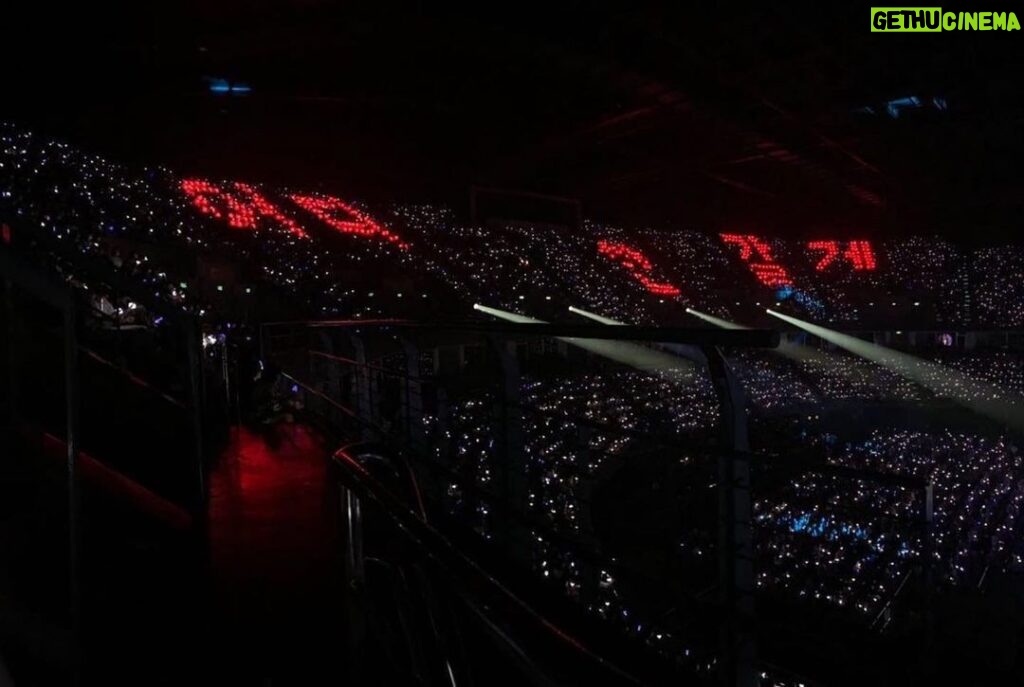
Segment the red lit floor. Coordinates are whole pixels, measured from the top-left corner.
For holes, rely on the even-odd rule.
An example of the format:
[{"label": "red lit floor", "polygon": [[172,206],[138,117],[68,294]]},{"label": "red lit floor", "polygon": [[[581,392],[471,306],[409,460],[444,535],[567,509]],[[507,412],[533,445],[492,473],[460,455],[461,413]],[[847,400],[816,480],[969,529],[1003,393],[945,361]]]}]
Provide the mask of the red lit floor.
[{"label": "red lit floor", "polygon": [[210,476],[210,546],[213,577],[213,606],[220,618],[212,634],[217,664],[233,678],[256,679],[255,684],[318,684],[338,678],[341,618],[334,492],[327,480],[326,448],[311,428],[285,424],[257,432],[247,428],[232,429],[232,439]]}]

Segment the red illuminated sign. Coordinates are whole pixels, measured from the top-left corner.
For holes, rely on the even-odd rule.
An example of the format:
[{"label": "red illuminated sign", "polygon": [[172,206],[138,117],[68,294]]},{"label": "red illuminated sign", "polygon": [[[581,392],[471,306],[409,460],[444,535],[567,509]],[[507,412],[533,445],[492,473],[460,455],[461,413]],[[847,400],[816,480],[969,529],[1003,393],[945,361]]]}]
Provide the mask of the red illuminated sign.
[{"label": "red illuminated sign", "polygon": [[403,249],[408,248],[408,244],[404,242],[396,235],[353,207],[337,198],[330,196],[290,195],[291,200],[329,226],[342,233],[377,238],[393,243]]},{"label": "red illuminated sign", "polygon": [[[294,220],[252,186],[241,182],[236,182],[223,186],[201,179],[184,179],[179,186],[201,213],[223,220],[234,229],[255,230],[260,219],[270,219],[293,235],[302,238],[310,238],[305,230]],[[288,197],[298,206],[332,228],[342,233],[358,236],[376,238],[392,243],[403,249],[409,248],[407,244],[396,235],[354,207],[335,197],[303,195],[296,194]]]},{"label": "red illuminated sign", "polygon": [[719,235],[724,243],[737,246],[740,250],[740,257],[748,266],[759,281],[766,286],[774,288],[792,285],[792,280],[785,268],[775,261],[772,255],[771,249],[767,242],[754,235],[747,235],[723,233]]},{"label": "red illuminated sign", "polygon": [[215,184],[201,179],[186,179],[181,182],[181,189],[191,198],[194,205],[200,212],[221,219],[225,219],[230,227],[238,229],[255,230],[259,218],[271,218],[294,235],[301,238],[309,238],[303,229],[250,185],[239,182],[232,183],[230,192]]},{"label": "red illuminated sign", "polygon": [[600,240],[597,246],[599,253],[617,262],[630,271],[631,275],[647,289],[651,294],[666,296],[675,296],[680,294],[680,290],[671,284],[654,280],[649,276],[654,267],[642,252],[623,243]]},{"label": "red illuminated sign", "polygon": [[844,260],[851,264],[855,271],[872,271],[876,269],[877,265],[874,252],[870,242],[865,240],[848,242],[846,250],[842,251],[840,242],[828,240],[810,241],[806,246],[809,250],[822,254],[815,266],[816,271],[823,271],[827,268],[841,255]]}]

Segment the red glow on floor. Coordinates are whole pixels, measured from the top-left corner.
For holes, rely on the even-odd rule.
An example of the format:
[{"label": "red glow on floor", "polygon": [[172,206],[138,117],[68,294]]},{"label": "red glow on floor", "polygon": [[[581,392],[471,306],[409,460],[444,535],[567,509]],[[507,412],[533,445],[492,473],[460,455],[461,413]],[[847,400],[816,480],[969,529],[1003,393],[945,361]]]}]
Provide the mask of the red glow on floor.
[{"label": "red glow on floor", "polygon": [[298,424],[269,427],[266,433],[258,433],[244,426],[234,428],[229,447],[224,451],[222,461],[211,479],[211,501],[216,506],[223,506],[237,498],[250,508],[264,499],[276,500],[291,489],[299,489],[311,479],[320,480],[324,471],[322,462],[324,451],[317,437],[309,428]]},{"label": "red glow on floor", "polygon": [[291,200],[329,226],[342,233],[378,239],[393,243],[404,250],[409,246],[392,232],[381,226],[371,218],[354,207],[335,197],[302,195],[290,195]]},{"label": "red glow on floor", "polygon": [[648,292],[656,295],[669,296],[675,296],[680,294],[680,289],[669,283],[656,281],[649,275],[653,270],[653,265],[642,252],[623,243],[600,240],[597,246],[598,252],[626,268],[636,280],[644,286]]},{"label": "red glow on floor", "polygon": [[[221,643],[216,650],[232,666],[230,683],[265,684],[320,684],[336,654],[331,652],[343,641],[335,621],[344,611],[338,560],[339,551],[337,485],[329,474],[329,450],[313,429],[299,424],[284,423],[257,427],[236,426],[231,429],[230,441],[217,458],[209,476],[209,528],[210,562],[213,573],[213,601],[226,621],[217,630]],[[244,679],[252,671],[257,679]]]},{"label": "red glow on floor", "polygon": [[725,244],[738,246],[740,250],[740,257],[748,266],[760,283],[768,287],[775,288],[792,285],[792,280],[786,269],[780,264],[774,258],[769,244],[755,235],[747,235],[723,233],[719,236]]}]

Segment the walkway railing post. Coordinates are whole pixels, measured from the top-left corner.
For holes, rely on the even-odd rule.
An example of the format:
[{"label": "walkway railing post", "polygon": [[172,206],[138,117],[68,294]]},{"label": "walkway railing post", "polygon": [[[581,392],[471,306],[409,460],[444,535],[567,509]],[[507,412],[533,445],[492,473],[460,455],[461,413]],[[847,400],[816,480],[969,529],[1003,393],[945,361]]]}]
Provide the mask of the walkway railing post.
[{"label": "walkway railing post", "polygon": [[[340,401],[344,396],[342,388],[340,363],[328,359],[325,366],[326,371],[324,387],[320,390],[330,398]],[[324,330],[319,333],[318,339],[321,350],[333,356],[336,352],[333,333],[328,330]],[[332,425],[338,424],[341,418],[339,410],[333,406],[328,405],[326,412]],[[309,377],[308,382],[312,384],[317,377]]]},{"label": "walkway railing post", "polygon": [[64,344],[64,364],[66,415],[66,460],[68,532],[69,600],[72,635],[76,644],[72,662],[72,682],[77,683],[79,665],[79,644],[82,638],[81,625],[81,571],[80,567],[81,541],[80,505],[78,483],[78,468],[80,445],[80,381],[78,360],[77,311],[75,302],[69,291],[64,310],[63,334]]},{"label": "walkway railing post", "polygon": [[20,325],[19,314],[15,300],[13,279],[4,279],[4,299],[6,331],[7,358],[6,363],[8,368],[7,373],[8,384],[7,393],[9,406],[7,410],[8,414],[7,420],[11,427],[15,426],[18,418],[17,414],[19,390],[19,371],[18,356],[19,338],[21,329]]},{"label": "walkway railing post", "polygon": [[194,477],[193,512],[200,517],[205,513],[206,503],[206,480],[204,456],[203,415],[202,358],[199,327],[194,318],[186,318],[183,322],[183,330],[187,360],[188,390],[194,466]]},{"label": "walkway railing post", "polygon": [[346,663],[350,678],[353,683],[361,682],[365,678],[363,662],[368,620],[367,615],[368,611],[365,595],[365,579],[363,549],[363,526],[360,499],[352,490],[343,485],[339,485],[339,504],[341,511],[344,554],[343,566],[345,594],[347,598],[346,611],[348,618],[346,638],[348,654]]},{"label": "walkway railing post", "polygon": [[356,415],[362,427],[362,438],[370,441],[373,437],[372,427],[374,426],[375,414],[372,406],[371,387],[372,382],[369,369],[367,365],[367,356],[365,343],[363,338],[355,334],[350,334],[349,338],[354,351],[357,364],[352,377],[354,403]]}]

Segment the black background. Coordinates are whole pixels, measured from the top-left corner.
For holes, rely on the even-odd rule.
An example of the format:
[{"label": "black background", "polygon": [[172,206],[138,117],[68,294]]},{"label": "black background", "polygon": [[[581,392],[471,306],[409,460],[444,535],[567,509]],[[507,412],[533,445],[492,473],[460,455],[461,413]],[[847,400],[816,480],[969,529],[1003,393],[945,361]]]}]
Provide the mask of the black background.
[{"label": "black background", "polygon": [[[353,199],[443,202],[465,215],[471,184],[578,197],[587,216],[616,223],[760,232],[785,236],[852,238],[934,233],[973,243],[1016,239],[1024,189],[1020,162],[1024,108],[1021,93],[1023,32],[871,33],[869,5],[823,6],[809,12],[773,2],[756,9],[669,3],[652,10],[633,3],[598,9],[586,2],[496,5],[444,10],[436,4],[226,1],[170,3],[159,0],[120,5],[37,3],[8,12],[0,45],[0,117],[126,162],[167,165],[184,173],[323,188]],[[909,95],[946,98],[948,110],[925,107],[885,115],[885,101]],[[213,95],[204,77],[230,78],[251,86],[248,96]],[[855,112],[873,106],[875,116]]]}]

